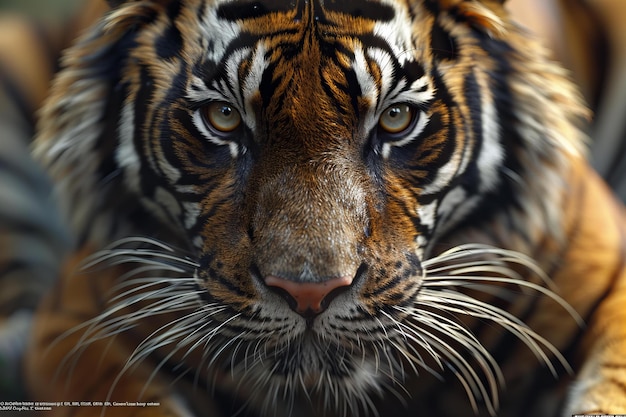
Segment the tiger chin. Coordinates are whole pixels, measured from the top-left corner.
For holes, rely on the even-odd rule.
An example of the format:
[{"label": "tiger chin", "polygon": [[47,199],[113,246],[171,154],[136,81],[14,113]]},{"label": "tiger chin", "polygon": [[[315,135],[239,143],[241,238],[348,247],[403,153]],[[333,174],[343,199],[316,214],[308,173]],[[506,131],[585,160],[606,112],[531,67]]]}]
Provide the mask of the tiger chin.
[{"label": "tiger chin", "polygon": [[[295,0],[291,1],[205,0],[109,0],[111,10],[68,50],[40,115],[34,153],[50,173],[76,242],[54,289],[39,309],[25,365],[33,399],[44,401],[154,402],[157,407],[104,407],[103,416],[385,416],[389,415],[470,416],[532,416],[626,413],[626,268],[626,224],[623,210],[586,162],[584,126],[589,114],[564,73],[508,15],[502,2],[482,0]],[[58,408],[54,415],[93,415],[95,408]]]}]

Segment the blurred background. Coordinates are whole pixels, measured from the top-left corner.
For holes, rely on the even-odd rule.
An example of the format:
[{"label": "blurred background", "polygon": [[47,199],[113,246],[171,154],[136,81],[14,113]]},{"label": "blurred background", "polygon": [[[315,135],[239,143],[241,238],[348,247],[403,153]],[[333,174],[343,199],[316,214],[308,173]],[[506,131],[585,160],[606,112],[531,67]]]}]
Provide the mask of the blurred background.
[{"label": "blurred background", "polygon": [[[25,398],[20,383],[20,358],[26,342],[32,312],[41,296],[51,284],[61,259],[71,245],[55,207],[47,177],[29,156],[29,146],[34,130],[34,114],[45,96],[49,80],[57,69],[60,51],[69,45],[76,36],[106,8],[104,0],[0,0],[0,401]],[[540,37],[551,50],[554,57],[568,69],[595,115],[590,128],[590,157],[594,166],[621,198],[626,201],[626,23],[626,0],[510,0],[507,4],[518,22]]]},{"label": "blurred background", "polygon": [[25,13],[33,17],[48,19],[66,15],[76,9],[76,6],[86,1],[84,0],[0,0],[0,9],[4,12],[10,11],[22,13]]},{"label": "blurred background", "polygon": [[590,142],[590,159],[592,164],[623,201],[626,201],[626,23],[626,0],[510,0],[508,4],[514,17],[545,43],[551,50],[555,59],[571,72],[572,78],[579,86],[589,106],[594,111],[594,118],[589,130]]}]

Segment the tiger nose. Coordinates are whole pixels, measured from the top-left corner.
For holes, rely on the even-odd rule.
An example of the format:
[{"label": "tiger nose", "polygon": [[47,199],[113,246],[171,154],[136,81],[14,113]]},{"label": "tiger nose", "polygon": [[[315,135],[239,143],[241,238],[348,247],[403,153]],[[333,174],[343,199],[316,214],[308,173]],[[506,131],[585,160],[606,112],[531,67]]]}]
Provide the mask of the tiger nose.
[{"label": "tiger nose", "polygon": [[347,288],[352,284],[353,278],[348,276],[333,278],[320,282],[297,282],[276,276],[270,275],[265,278],[265,282],[268,287],[274,287],[282,290],[281,294],[286,298],[289,303],[291,308],[301,315],[304,316],[316,315],[322,312],[326,307],[323,302],[331,292],[341,288]]}]

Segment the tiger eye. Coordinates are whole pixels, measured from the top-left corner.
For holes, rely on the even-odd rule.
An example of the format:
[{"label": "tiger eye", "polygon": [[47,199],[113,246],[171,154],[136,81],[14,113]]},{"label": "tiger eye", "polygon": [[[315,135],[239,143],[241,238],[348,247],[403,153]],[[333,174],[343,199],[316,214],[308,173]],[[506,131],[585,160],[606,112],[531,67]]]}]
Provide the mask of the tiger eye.
[{"label": "tiger eye", "polygon": [[221,133],[229,133],[235,130],[240,126],[242,121],[240,113],[231,105],[225,102],[213,102],[206,106],[202,111],[205,122],[214,130]]},{"label": "tiger eye", "polygon": [[387,108],[382,114],[379,119],[379,127],[388,133],[395,134],[400,133],[409,128],[414,118],[415,111],[411,106],[404,104],[400,104],[396,105],[393,105]]}]

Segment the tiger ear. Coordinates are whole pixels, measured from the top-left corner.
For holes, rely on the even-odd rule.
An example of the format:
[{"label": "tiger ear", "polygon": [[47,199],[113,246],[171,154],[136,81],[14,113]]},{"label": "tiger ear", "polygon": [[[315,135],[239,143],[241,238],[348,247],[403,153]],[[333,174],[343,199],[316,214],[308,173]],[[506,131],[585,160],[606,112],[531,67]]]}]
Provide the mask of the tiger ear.
[{"label": "tiger ear", "polygon": [[458,20],[465,21],[473,27],[487,33],[496,38],[502,35],[505,31],[504,26],[504,22],[506,14],[504,10],[504,4],[508,0],[480,0],[476,1],[462,0],[434,0],[438,4],[441,10],[445,10],[457,17]]}]

